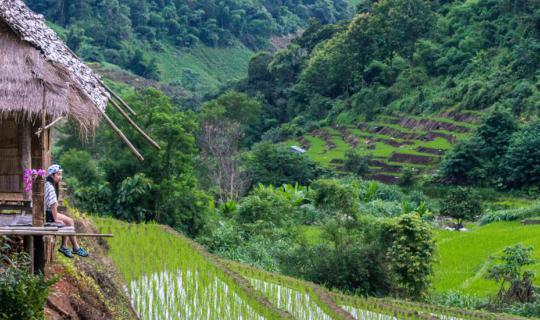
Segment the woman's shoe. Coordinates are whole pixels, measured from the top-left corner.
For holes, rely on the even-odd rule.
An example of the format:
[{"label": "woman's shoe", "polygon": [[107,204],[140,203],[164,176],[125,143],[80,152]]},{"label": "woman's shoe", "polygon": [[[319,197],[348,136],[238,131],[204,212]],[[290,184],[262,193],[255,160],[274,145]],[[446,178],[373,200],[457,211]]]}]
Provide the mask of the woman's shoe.
[{"label": "woman's shoe", "polygon": [[69,258],[73,258],[73,256],[72,251],[68,248],[62,246],[57,250],[60,252],[65,255],[65,256]]},{"label": "woman's shoe", "polygon": [[80,247],[77,249],[73,249],[73,253],[82,257],[88,257],[89,255],[89,254],[84,248]]}]

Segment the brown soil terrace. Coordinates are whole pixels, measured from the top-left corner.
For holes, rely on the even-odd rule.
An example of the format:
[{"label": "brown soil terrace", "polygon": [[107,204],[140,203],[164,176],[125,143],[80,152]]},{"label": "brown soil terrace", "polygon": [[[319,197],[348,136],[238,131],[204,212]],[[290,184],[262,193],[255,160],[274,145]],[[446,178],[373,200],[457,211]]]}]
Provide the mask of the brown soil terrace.
[{"label": "brown soil terrace", "polygon": [[312,131],[312,135],[321,139],[324,141],[325,141],[325,148],[328,150],[335,149],[336,147],[335,143],[331,141],[331,134],[325,130],[321,129],[319,129]]},{"label": "brown soil terrace", "polygon": [[447,152],[445,150],[432,148],[420,146],[416,149],[416,151],[424,153],[427,153],[435,155],[443,155]]},{"label": "brown soil terrace", "polygon": [[443,117],[446,117],[454,120],[455,121],[463,122],[473,124],[477,123],[480,121],[479,117],[472,113],[467,111],[463,111],[451,110],[453,111],[448,111],[442,114]]},{"label": "brown soil terrace", "polygon": [[382,138],[373,138],[372,141],[380,141],[396,147],[407,144],[413,144],[414,142],[408,140],[415,140],[432,141],[439,137],[443,138],[452,143],[457,142],[457,138],[454,135],[436,132],[418,133],[410,133],[401,131],[397,129],[383,126],[370,127],[370,126],[364,123],[357,124],[357,128],[363,131],[376,134],[380,134],[390,136],[394,138],[406,140],[400,142]]},{"label": "brown soil terrace", "polygon": [[433,163],[436,157],[424,155],[417,155],[394,152],[390,158],[389,161],[394,162],[408,163],[417,164],[424,164],[422,165]]},{"label": "brown soil terrace", "polygon": [[360,142],[358,138],[359,137],[357,137],[349,131],[349,129],[345,127],[339,127],[341,128],[337,128],[341,133],[344,141],[350,145],[351,147],[356,148]]},{"label": "brown soil terrace", "polygon": [[311,146],[310,142],[303,136],[302,136],[298,139],[303,149],[308,150]]},{"label": "brown soil terrace", "polygon": [[417,130],[429,131],[436,130],[445,130],[454,132],[465,133],[469,132],[470,128],[463,126],[458,125],[451,123],[434,120],[428,119],[422,119],[404,118],[397,120],[392,119],[387,122],[395,124],[408,129]]}]

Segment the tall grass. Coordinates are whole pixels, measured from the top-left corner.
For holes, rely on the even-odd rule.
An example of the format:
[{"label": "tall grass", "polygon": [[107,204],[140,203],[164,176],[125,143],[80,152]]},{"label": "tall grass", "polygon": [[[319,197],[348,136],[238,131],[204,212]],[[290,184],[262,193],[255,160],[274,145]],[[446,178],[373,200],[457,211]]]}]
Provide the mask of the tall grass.
[{"label": "tall grass", "polygon": [[512,221],[519,220],[527,218],[536,217],[540,217],[540,202],[537,202],[532,205],[527,207],[506,209],[487,212],[480,218],[479,223],[483,225],[494,222],[503,221]]}]

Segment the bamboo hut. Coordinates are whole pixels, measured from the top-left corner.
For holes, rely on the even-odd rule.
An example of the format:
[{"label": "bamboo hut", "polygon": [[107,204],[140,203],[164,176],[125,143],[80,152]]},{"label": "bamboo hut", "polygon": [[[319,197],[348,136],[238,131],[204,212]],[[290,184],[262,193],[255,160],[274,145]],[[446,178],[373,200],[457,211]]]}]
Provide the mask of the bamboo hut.
[{"label": "bamboo hut", "polygon": [[[23,173],[25,169],[47,168],[51,163],[51,128],[59,119],[70,118],[78,124],[82,132],[86,134],[93,133],[102,118],[106,121],[139,159],[143,159],[141,155],[106,114],[106,106],[110,103],[156,148],[160,147],[138,127],[123,108],[134,114],[136,114],[122,99],[108,88],[93,71],[76,56],[46,24],[43,16],[33,12],[20,0],[0,0],[0,211],[20,209],[32,212],[32,229],[0,230],[0,234],[21,234],[32,235],[39,240],[37,246],[42,246],[42,235],[55,234],[49,229],[34,229],[43,226],[43,181],[35,183],[31,192],[26,192],[23,183]],[[0,228],[7,224],[5,215],[0,215]],[[43,269],[43,265],[38,262],[37,269]],[[33,204],[30,210],[31,199]]]},{"label": "bamboo hut", "polygon": [[21,201],[30,198],[24,192],[22,177],[24,169],[37,168],[46,168],[50,163],[50,140],[49,129],[42,129],[38,137],[36,133],[44,127],[42,121],[47,124],[61,117],[69,117],[75,120],[85,133],[95,129],[107,104],[109,97],[107,90],[101,85],[98,77],[85,64],[81,62],[46,24],[42,16],[34,13],[21,0],[2,0],[0,4],[0,201]]}]

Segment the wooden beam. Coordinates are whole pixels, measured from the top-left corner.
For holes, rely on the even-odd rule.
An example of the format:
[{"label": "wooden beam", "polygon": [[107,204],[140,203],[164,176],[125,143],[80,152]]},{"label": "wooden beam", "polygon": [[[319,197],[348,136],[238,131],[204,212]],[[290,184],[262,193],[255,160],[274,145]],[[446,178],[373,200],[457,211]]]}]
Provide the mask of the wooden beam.
[{"label": "wooden beam", "polygon": [[130,125],[136,129],[149,143],[157,149],[159,150],[161,149],[158,143],[157,143],[140,128],[130,117],[115,101],[111,99],[110,101],[113,106],[124,116]]},{"label": "wooden beam", "polygon": [[[90,233],[72,232],[52,231],[42,230],[44,231],[34,230],[0,230],[0,235],[13,235],[30,236],[34,236],[34,238],[38,238],[38,236],[43,236],[47,235],[54,236],[67,236],[88,237],[114,237],[114,234],[98,234]],[[35,246],[35,241],[34,244]]]},{"label": "wooden beam", "polygon": [[[129,140],[124,134],[104,112],[101,113],[109,125],[115,132],[123,141],[129,148],[132,152],[140,161],[144,161],[144,158],[140,153],[133,145]],[[95,107],[99,109],[97,106]]]}]

